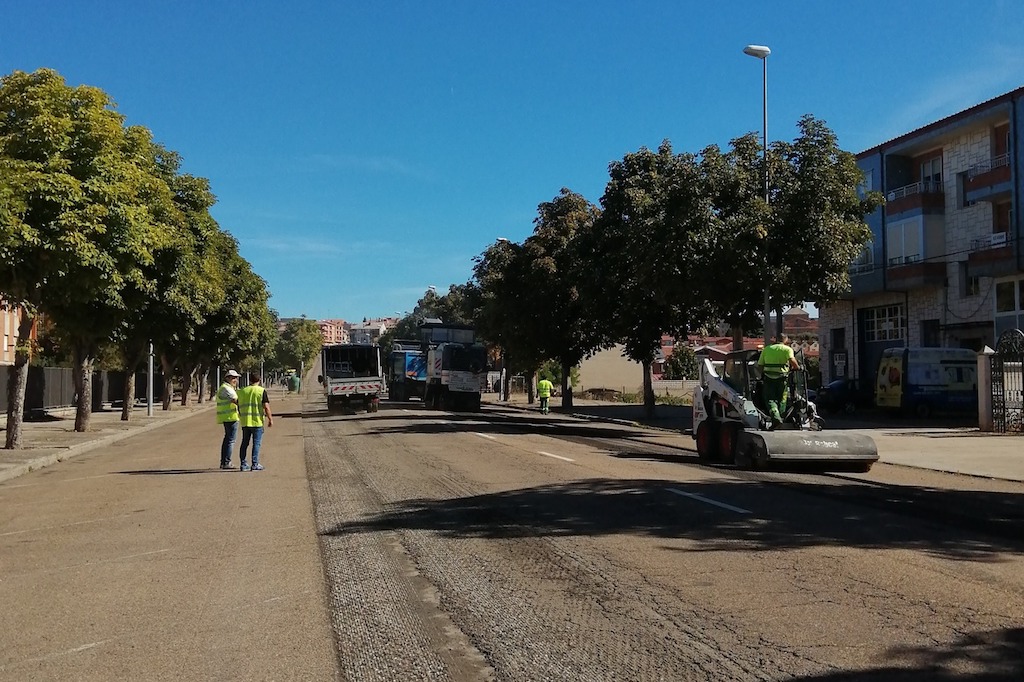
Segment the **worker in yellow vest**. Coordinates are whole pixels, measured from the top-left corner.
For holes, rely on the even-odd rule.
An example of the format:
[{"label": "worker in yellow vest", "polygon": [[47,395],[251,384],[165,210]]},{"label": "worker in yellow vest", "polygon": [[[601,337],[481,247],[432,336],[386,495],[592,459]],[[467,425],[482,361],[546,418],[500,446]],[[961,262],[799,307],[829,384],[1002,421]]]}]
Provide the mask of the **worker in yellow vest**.
[{"label": "worker in yellow vest", "polygon": [[233,446],[237,433],[239,419],[238,400],[236,389],[240,375],[234,370],[228,370],[223,381],[216,394],[217,417],[217,423],[223,424],[224,432],[221,448],[220,463],[220,469],[231,469],[231,457]]},{"label": "worker in yellow vest", "polygon": [[260,450],[264,426],[272,427],[272,416],[268,394],[265,388],[260,385],[260,375],[254,372],[249,374],[249,385],[238,391],[238,407],[242,431],[242,437],[240,453],[241,471],[249,471],[250,467],[247,462],[247,453],[249,444],[251,439],[253,445],[252,450],[251,471],[259,471],[265,469],[260,462]]},{"label": "worker in yellow vest", "polygon": [[785,412],[788,395],[788,382],[789,370],[800,369],[793,350],[789,345],[789,335],[783,335],[781,341],[767,346],[762,351],[758,360],[758,365],[762,368],[763,394],[772,421],[771,428],[777,428],[782,422],[782,416]]},{"label": "worker in yellow vest", "polygon": [[538,383],[538,394],[540,401],[540,412],[543,414],[548,414],[549,410],[549,400],[554,388],[553,384],[544,375]]}]

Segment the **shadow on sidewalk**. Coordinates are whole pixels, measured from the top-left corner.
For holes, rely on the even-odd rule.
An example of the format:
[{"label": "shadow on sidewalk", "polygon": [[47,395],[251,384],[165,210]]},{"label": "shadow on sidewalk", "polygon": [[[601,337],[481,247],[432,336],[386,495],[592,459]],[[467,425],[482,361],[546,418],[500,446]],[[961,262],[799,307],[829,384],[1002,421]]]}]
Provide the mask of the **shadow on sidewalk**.
[{"label": "shadow on sidewalk", "polygon": [[120,471],[115,473],[129,475],[174,475],[219,473],[222,471],[232,471],[236,469],[222,470],[218,468],[205,468],[203,469],[158,469],[136,470]]}]

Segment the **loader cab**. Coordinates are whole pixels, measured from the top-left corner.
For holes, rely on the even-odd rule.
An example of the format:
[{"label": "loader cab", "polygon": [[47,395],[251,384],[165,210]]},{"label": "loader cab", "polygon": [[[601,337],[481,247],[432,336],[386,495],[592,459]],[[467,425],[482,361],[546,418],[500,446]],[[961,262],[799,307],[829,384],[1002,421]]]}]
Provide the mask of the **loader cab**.
[{"label": "loader cab", "polygon": [[[723,368],[723,380],[735,390],[750,399],[761,412],[767,412],[767,405],[763,397],[762,369],[758,364],[761,350],[744,350],[731,352],[726,357]],[[789,371],[789,402],[806,400],[807,392],[807,381],[806,372],[802,369]],[[805,359],[802,349],[795,349],[795,357],[800,367],[805,367]]]}]

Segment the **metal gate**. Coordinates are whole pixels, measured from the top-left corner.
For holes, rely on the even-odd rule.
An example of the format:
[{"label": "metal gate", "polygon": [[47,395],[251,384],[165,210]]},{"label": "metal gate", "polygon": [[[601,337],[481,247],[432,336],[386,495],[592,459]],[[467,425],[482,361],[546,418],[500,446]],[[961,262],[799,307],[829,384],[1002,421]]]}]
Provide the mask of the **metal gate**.
[{"label": "metal gate", "polygon": [[1012,329],[1000,334],[991,364],[991,378],[993,425],[994,431],[1004,433],[1010,432],[1021,433],[1024,429],[1024,332],[1018,329]]}]

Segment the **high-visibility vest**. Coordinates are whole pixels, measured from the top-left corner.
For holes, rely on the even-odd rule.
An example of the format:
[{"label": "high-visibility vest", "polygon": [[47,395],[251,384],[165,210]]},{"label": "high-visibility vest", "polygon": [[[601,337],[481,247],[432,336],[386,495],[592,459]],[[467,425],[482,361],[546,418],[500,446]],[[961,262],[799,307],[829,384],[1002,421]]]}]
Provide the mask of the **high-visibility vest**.
[{"label": "high-visibility vest", "polygon": [[262,386],[256,385],[250,385],[238,391],[238,408],[242,427],[262,427],[264,424],[263,405],[263,397],[265,390]]},{"label": "high-visibility vest", "polygon": [[543,378],[538,384],[538,391],[539,397],[544,398],[549,398],[553,389],[553,383]]},{"label": "high-visibility vest", "polygon": [[239,421],[239,412],[237,407],[229,398],[224,395],[224,387],[232,388],[228,382],[224,382],[221,386],[217,393],[217,423],[227,423]]},{"label": "high-visibility vest", "polygon": [[763,367],[765,377],[777,379],[787,375],[790,368],[789,360],[794,357],[794,353],[791,347],[782,343],[777,343],[766,346],[763,350],[759,362]]}]

